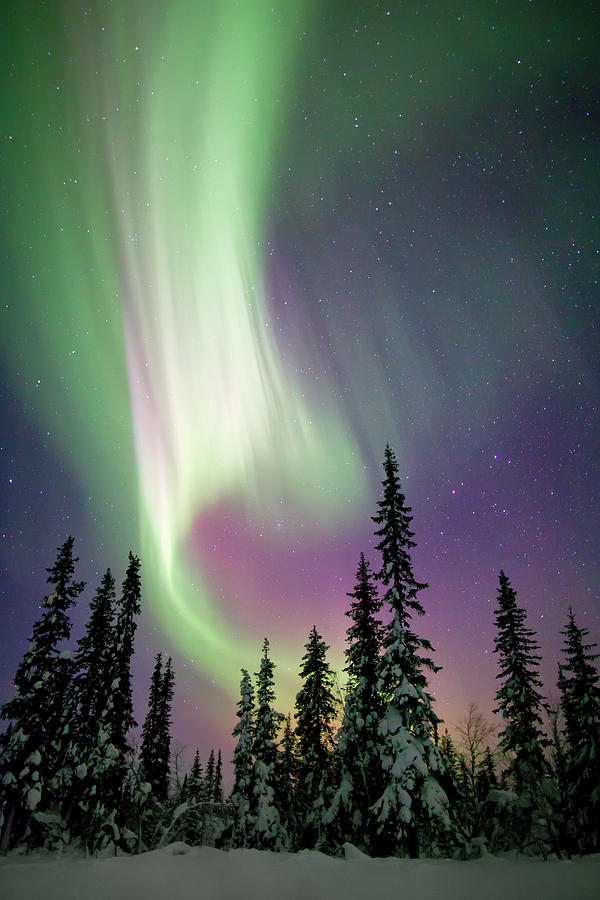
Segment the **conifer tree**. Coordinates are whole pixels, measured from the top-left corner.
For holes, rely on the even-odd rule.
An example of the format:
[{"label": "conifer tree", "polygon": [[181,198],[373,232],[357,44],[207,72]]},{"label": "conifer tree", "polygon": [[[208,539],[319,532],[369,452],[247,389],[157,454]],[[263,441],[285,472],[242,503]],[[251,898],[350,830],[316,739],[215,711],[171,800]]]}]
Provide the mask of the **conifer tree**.
[{"label": "conifer tree", "polygon": [[96,737],[95,729],[104,705],[104,691],[106,676],[108,650],[114,614],[115,592],[115,582],[110,570],[107,569],[93,599],[90,603],[90,615],[84,636],[78,641],[74,659],[74,674],[71,691],[74,701],[74,719],[71,730],[75,732],[76,741],[84,755],[94,745]]},{"label": "conifer tree", "polygon": [[473,836],[473,820],[472,809],[468,795],[468,777],[464,758],[458,753],[454,741],[446,728],[439,743],[442,766],[437,778],[448,799],[448,812],[452,825],[452,831],[449,836],[455,839],[458,843],[463,845],[463,852],[470,856],[468,847]]},{"label": "conifer tree", "polygon": [[275,787],[275,803],[280,813],[281,819],[289,837],[290,849],[295,849],[297,843],[299,823],[299,818],[298,800],[296,795],[300,763],[298,755],[298,741],[292,723],[291,713],[288,713],[285,722],[280,750],[277,757]]},{"label": "conifer tree", "polygon": [[318,842],[325,803],[329,798],[332,781],[333,724],[336,713],[337,705],[333,692],[335,678],[326,658],[326,653],[329,648],[314,625],[306,645],[299,676],[305,681],[296,698],[296,732],[300,757],[298,790],[305,809],[305,823],[303,840],[304,846],[313,846]]},{"label": "conifer tree", "polygon": [[417,594],[428,585],[415,581],[410,553],[414,547],[411,508],[406,505],[398,476],[398,467],[394,453],[387,445],[384,460],[383,500],[378,503],[379,512],[372,520],[379,526],[375,533],[380,539],[377,549],[381,552],[382,566],[376,577],[386,589],[384,602],[391,610],[391,619],[385,630],[380,686],[387,701],[380,727],[384,790],[374,806],[377,818],[379,848],[384,852],[399,851],[418,857],[420,833],[430,833],[449,826],[446,796],[437,779],[442,769],[442,761],[436,742],[438,719],[432,708],[432,701],[427,689],[426,671],[436,672],[440,670],[426,654],[432,651],[432,644],[412,631],[412,616],[425,614]]},{"label": "conifer tree", "polygon": [[131,683],[131,660],[133,655],[136,618],[140,611],[141,593],[140,560],[130,552],[128,565],[117,610],[117,617],[109,642],[105,678],[105,706],[100,715],[97,744],[92,761],[92,785],[89,804],[90,808],[88,836],[86,842],[90,849],[96,849],[107,840],[119,842],[121,838],[122,804],[127,764],[132,751],[127,742],[127,734],[134,725]]},{"label": "conifer tree", "polygon": [[71,669],[70,659],[61,650],[61,644],[70,637],[71,624],[67,612],[84,589],[84,583],[73,580],[76,560],[73,556],[73,538],[69,537],[59,549],[55,563],[47,572],[52,591],[42,602],[43,614],[34,624],[29,648],[19,666],[15,678],[16,696],[2,706],[0,716],[10,723],[0,740],[0,806],[4,816],[0,849],[5,850],[26,836],[32,844],[41,840],[35,817],[39,810],[47,810],[59,801],[52,794],[52,782],[57,770],[61,748],[62,712]]},{"label": "conifer tree", "polygon": [[373,582],[369,565],[361,552],[354,591],[347,594],[353,600],[346,614],[354,623],[347,629],[346,670],[348,675],[343,718],[337,751],[341,770],[341,782],[326,816],[326,823],[331,824],[338,843],[349,841],[369,852],[372,844],[373,819],[370,808],[381,793],[381,765],[379,757],[379,724],[384,708],[378,685],[383,633],[382,624],[377,617],[382,605]]},{"label": "conifer tree", "polygon": [[130,768],[128,780],[129,784],[130,804],[137,808],[139,820],[139,831],[147,848],[155,846],[165,828],[169,829],[167,804],[169,788],[170,764],[170,707],[172,699],[174,678],[170,656],[163,671],[162,664],[162,657],[159,652],[156,656],[151,682],[148,711],[143,725],[139,767],[137,772]]},{"label": "conifer tree", "polygon": [[157,758],[158,723],[162,683],[162,654],[156,653],[155,664],[152,675],[149,697],[148,710],[142,729],[140,755],[142,775],[151,786],[155,787],[157,778],[155,769]]},{"label": "conifer tree", "polygon": [[275,767],[277,756],[276,739],[283,716],[274,709],[273,704],[275,700],[274,677],[274,664],[269,656],[269,640],[264,638],[260,669],[257,675],[257,707],[252,751],[254,758],[248,840],[249,846],[259,849],[280,850],[287,848],[288,840],[274,801],[274,789]]},{"label": "conifer tree", "polygon": [[223,788],[222,765],[222,758],[221,751],[219,748],[215,768],[212,799],[214,803],[219,804],[223,803]]},{"label": "conifer tree", "polygon": [[483,766],[483,770],[488,783],[491,789],[497,788],[499,784],[496,773],[496,769],[492,752],[489,746],[487,746]]},{"label": "conifer tree", "polygon": [[[556,826],[559,831],[561,845],[568,853],[579,852],[579,848],[576,833],[575,817],[572,802],[569,779],[567,756],[567,743],[564,731],[564,720],[559,702],[549,707],[549,743],[548,762],[552,777],[557,793],[555,817]],[[558,685],[560,690],[562,678],[562,666],[558,662]]]},{"label": "conifer tree", "polygon": [[125,791],[133,805],[137,806],[139,824],[140,846],[154,847],[158,841],[160,833],[164,828],[165,810],[160,802],[166,798],[166,792],[162,795],[162,773],[160,743],[160,726],[163,683],[162,655],[158,652],[155,657],[148,700],[148,710],[142,729],[139,764],[137,772],[129,770]]},{"label": "conifer tree", "polygon": [[107,691],[106,675],[108,662],[108,655],[114,615],[115,581],[108,568],[90,604],[90,614],[83,637],[78,641],[73,660],[73,674],[64,704],[62,721],[61,764],[58,774],[61,778],[62,796],[62,815],[69,830],[71,839],[85,838],[88,826],[89,796],[93,786],[92,778],[93,762],[97,747],[98,725],[101,714],[106,705]]},{"label": "conifer tree", "polygon": [[179,799],[180,803],[187,802],[188,798],[188,775],[187,771],[184,775],[179,795]]},{"label": "conifer tree", "polygon": [[211,748],[206,768],[204,782],[204,792],[206,800],[212,802],[214,793],[215,779],[215,757],[214,748]]},{"label": "conifer tree", "polygon": [[206,800],[202,766],[198,749],[196,749],[189,774],[185,774],[180,797],[180,804],[186,803],[185,815],[182,816],[180,838],[191,845],[197,845],[202,843],[204,834],[204,822],[205,814],[204,801]]},{"label": "conifer tree", "polygon": [[187,798],[190,802],[198,803],[205,799],[205,791],[202,767],[198,748],[195,752],[193,763],[190,772],[189,777],[186,782]]},{"label": "conifer tree", "polygon": [[133,654],[136,625],[136,617],[140,612],[141,589],[140,568],[140,560],[130,552],[128,566],[122,588],[122,594],[118,608],[117,619],[110,644],[111,650],[108,666],[108,679],[110,683],[110,696],[107,709],[103,713],[103,726],[109,735],[110,741],[119,752],[123,753],[127,752],[127,733],[136,725],[133,714],[131,679],[131,662]]},{"label": "conifer tree", "polygon": [[564,651],[565,662],[559,668],[559,687],[565,727],[566,749],[564,765],[568,804],[578,846],[582,852],[598,852],[600,848],[600,692],[599,677],[595,662],[600,656],[593,652],[598,644],[585,642],[589,630],[577,626],[571,607],[566,628],[561,632],[565,638]]},{"label": "conifer tree", "polygon": [[492,751],[488,745],[478,772],[476,787],[477,794],[481,801],[485,801],[487,795],[489,791],[498,788],[498,779],[496,773]]},{"label": "conifer tree", "polygon": [[168,797],[170,770],[171,726],[171,708],[174,692],[174,673],[172,667],[172,658],[168,657],[163,676],[161,688],[158,724],[157,758],[156,775],[156,795],[161,801],[166,801]]},{"label": "conifer tree", "polygon": [[517,793],[530,792],[542,777],[545,768],[543,748],[546,742],[543,732],[541,713],[544,708],[544,700],[538,688],[542,687],[538,672],[540,656],[535,652],[539,649],[533,631],[526,626],[526,611],[517,605],[516,594],[505,574],[501,570],[499,577],[498,607],[495,614],[497,633],[494,650],[498,655],[500,671],[497,677],[502,683],[496,694],[497,708],[493,712],[500,712],[505,721],[505,727],[499,736],[501,749],[509,759],[509,775]]},{"label": "conifer tree", "polygon": [[247,847],[249,824],[249,818],[253,797],[253,764],[252,747],[254,739],[254,692],[250,675],[246,669],[242,669],[237,715],[238,720],[233,731],[233,737],[237,739],[232,760],[234,768],[234,784],[230,800],[233,810],[233,821],[232,839],[235,847]]},{"label": "conifer tree", "polygon": [[548,807],[549,788],[548,771],[543,750],[547,743],[543,730],[541,714],[545,707],[545,701],[538,689],[542,686],[538,671],[540,658],[534,632],[526,626],[526,611],[517,605],[516,593],[502,570],[499,577],[498,606],[495,615],[497,631],[494,652],[498,653],[500,687],[496,693],[497,707],[494,712],[500,712],[505,722],[504,730],[499,733],[499,748],[509,761],[505,776],[518,799],[508,826],[509,835],[522,847],[533,841],[544,853],[548,839],[559,853],[551,811]]},{"label": "conifer tree", "polygon": [[440,751],[445,761],[447,770],[454,779],[457,777],[459,762],[459,757],[452,739],[447,729],[446,728],[440,740]]},{"label": "conifer tree", "polygon": [[188,807],[185,815],[182,819],[183,825],[182,839],[192,845],[199,845],[204,842],[205,834],[205,824],[206,812],[205,803],[207,799],[205,781],[203,775],[203,769],[200,758],[199,750],[196,749],[190,772],[185,781],[185,797],[182,793],[182,802],[186,802]]}]

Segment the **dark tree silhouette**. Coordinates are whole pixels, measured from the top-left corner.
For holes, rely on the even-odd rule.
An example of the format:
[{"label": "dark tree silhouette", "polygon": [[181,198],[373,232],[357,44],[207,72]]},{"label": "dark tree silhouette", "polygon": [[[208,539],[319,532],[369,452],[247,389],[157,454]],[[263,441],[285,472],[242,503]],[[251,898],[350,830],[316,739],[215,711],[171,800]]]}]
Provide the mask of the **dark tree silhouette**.
[{"label": "dark tree silhouette", "polygon": [[62,754],[63,712],[72,666],[68,656],[61,652],[61,644],[70,637],[71,624],[67,612],[84,589],[84,583],[74,580],[75,563],[79,560],[73,557],[74,538],[69,537],[59,549],[55,563],[47,572],[52,591],[42,602],[43,613],[34,625],[28,649],[19,665],[15,677],[16,696],[2,706],[0,716],[10,724],[0,739],[0,758],[1,806],[4,816],[0,846],[4,851],[26,837],[30,844],[41,843],[42,829],[35,817],[37,812],[59,805],[60,800],[56,791],[57,768]]}]

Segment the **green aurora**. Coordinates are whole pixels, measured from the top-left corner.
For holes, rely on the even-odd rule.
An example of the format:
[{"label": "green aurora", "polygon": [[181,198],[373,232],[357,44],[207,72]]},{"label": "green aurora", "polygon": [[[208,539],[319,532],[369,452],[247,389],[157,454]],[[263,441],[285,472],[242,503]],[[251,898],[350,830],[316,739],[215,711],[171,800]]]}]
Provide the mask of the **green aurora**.
[{"label": "green aurora", "polygon": [[[106,564],[120,577],[129,547],[142,556],[145,603],[136,646],[138,700],[144,702],[153,651],[173,652],[178,675],[176,722],[185,741],[226,746],[241,665],[254,672],[264,634],[271,638],[281,710],[292,709],[302,646],[313,624],[331,645],[331,664],[342,671],[347,598],[361,550],[377,566],[372,525],[386,440],[396,450],[407,499],[414,509],[415,573],[429,584],[421,633],[433,642],[442,673],[431,681],[443,719],[456,722],[472,699],[488,710],[496,689],[492,613],[499,568],[509,573],[539,635],[550,694],[567,606],[598,635],[596,508],[598,425],[598,197],[600,92],[594,4],[482,0],[382,3],[143,0],[7,0],[3,8],[2,198],[3,202],[3,461],[2,596],[7,600],[5,676],[7,691],[55,548],[72,532],[90,594]],[[78,628],[86,615],[83,602],[73,617]]]},{"label": "green aurora", "polygon": [[[109,497],[114,531],[137,546],[139,527],[147,597],[159,622],[179,647],[208,673],[218,669],[228,689],[237,690],[239,659],[256,652],[256,638],[231,641],[231,630],[185,543],[202,512],[230,499],[275,519],[282,503],[313,513],[324,526],[347,514],[349,494],[361,501],[363,467],[337,410],[323,403],[313,410],[282,367],[265,294],[263,221],[284,104],[288,101],[295,45],[301,32],[301,4],[237,3],[230,0],[218,4],[177,2],[141,18],[138,5],[114,5],[84,14],[63,4],[63,24],[29,11],[49,32],[44,77],[22,79],[13,137],[28,148],[10,159],[14,191],[21,196],[13,237],[23,270],[14,274],[20,303],[31,304],[21,321],[29,323],[13,347],[14,363],[26,373],[27,396],[80,483],[99,497]],[[44,139],[23,136],[24,108],[38,136],[40,116],[48,123]]]}]

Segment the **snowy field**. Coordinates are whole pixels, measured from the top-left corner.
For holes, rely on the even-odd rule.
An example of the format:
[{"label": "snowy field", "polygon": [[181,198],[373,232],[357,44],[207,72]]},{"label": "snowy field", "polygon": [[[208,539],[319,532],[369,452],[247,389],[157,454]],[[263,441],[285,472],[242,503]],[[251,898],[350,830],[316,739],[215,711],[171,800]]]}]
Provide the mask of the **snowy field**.
[{"label": "snowy field", "polygon": [[36,896],[45,900],[228,900],[368,900],[372,898],[395,898],[402,900],[525,900],[596,900],[600,897],[600,855],[569,861],[550,861],[489,858],[477,861],[370,859],[352,851],[347,859],[333,859],[311,850],[295,854],[278,854],[249,850],[221,851],[209,848],[189,848],[180,843],[140,856],[89,860],[34,858],[8,858],[0,861],[0,897],[4,900],[30,900]]}]

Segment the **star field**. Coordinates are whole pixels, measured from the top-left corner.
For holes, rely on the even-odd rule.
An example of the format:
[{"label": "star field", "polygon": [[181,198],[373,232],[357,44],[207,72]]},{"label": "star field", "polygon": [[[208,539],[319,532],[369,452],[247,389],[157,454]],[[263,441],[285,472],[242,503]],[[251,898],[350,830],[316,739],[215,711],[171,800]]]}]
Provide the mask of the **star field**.
[{"label": "star field", "polygon": [[[4,15],[2,139],[3,257],[0,595],[5,622],[0,701],[5,699],[44,591],[44,569],[68,534],[74,534],[88,600],[107,565],[121,578],[130,547],[142,557],[146,601],[136,641],[137,711],[141,719],[155,650],[173,652],[176,676],[173,735],[190,748],[229,747],[240,666],[255,670],[264,633],[270,637],[284,713],[292,705],[302,647],[313,624],[323,633],[341,670],[347,598],[361,550],[375,564],[372,529],[386,440],[395,448],[415,533],[414,574],[428,584],[420,630],[436,647],[438,713],[452,725],[473,699],[489,711],[495,687],[493,614],[498,569],[505,569],[540,639],[547,693],[555,699],[556,666],[567,609],[600,640],[598,585],[598,283],[600,267],[598,17],[591,4],[505,2],[324,4],[151,1],[140,11],[64,0],[58,4],[9,3]],[[77,632],[88,614],[83,603],[73,616]]]}]

